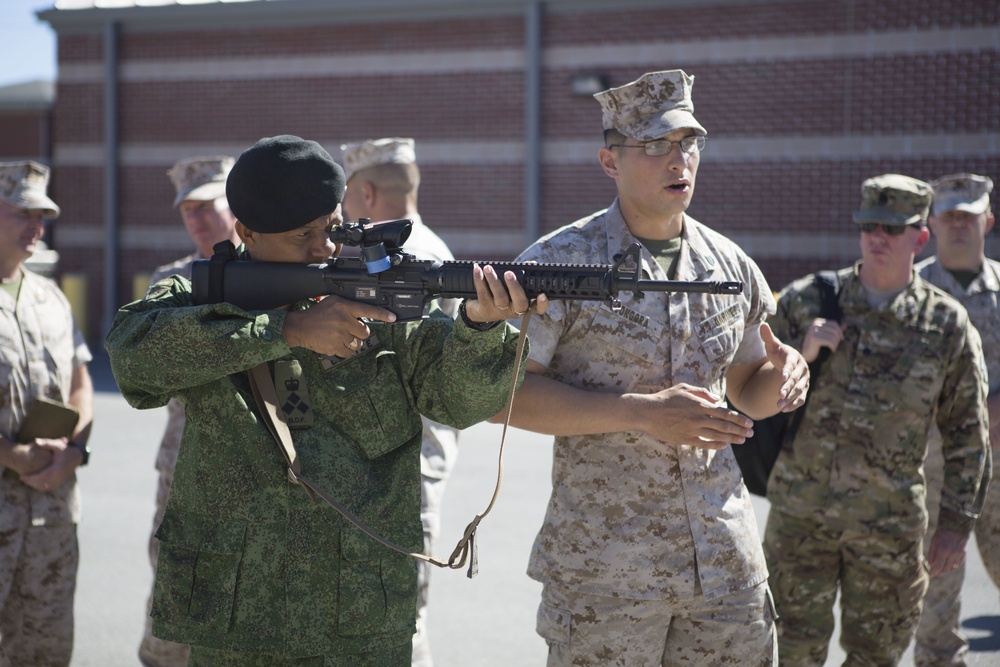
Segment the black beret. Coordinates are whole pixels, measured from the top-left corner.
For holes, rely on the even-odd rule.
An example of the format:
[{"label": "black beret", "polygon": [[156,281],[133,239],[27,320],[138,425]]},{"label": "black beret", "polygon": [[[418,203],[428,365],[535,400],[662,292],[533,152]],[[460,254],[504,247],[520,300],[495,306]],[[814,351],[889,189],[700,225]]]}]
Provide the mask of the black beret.
[{"label": "black beret", "polygon": [[343,170],[317,142],[290,135],[263,138],[242,153],[233,166],[226,183],[226,194],[230,208],[236,218],[252,231],[263,233],[277,233],[291,231],[333,212],[343,199],[346,183]]}]

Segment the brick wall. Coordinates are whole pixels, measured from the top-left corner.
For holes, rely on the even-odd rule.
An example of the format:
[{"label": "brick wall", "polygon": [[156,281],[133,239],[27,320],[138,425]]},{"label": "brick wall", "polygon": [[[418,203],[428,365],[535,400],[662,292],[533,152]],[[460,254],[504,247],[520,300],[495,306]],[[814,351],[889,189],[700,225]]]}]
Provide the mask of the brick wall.
[{"label": "brick wall", "polygon": [[[862,179],[891,170],[927,179],[952,171],[974,171],[1000,178],[1000,52],[997,45],[998,5],[980,0],[798,1],[764,3],[618,2],[610,12],[598,3],[546,2],[543,22],[541,224],[544,233],[610,204],[615,189],[595,160],[601,140],[599,106],[592,98],[572,96],[568,80],[578,73],[599,73],[611,86],[627,83],[648,70],[681,68],[693,75],[696,115],[710,133],[690,214],[738,240],[756,258],[775,289],[808,271],[846,265],[858,256],[856,232],[850,221]],[[174,160],[196,154],[237,153],[263,136],[289,132],[321,141],[337,157],[339,143],[378,136],[413,136],[423,171],[420,207],[424,217],[450,242],[459,256],[508,258],[524,246],[525,64],[523,7],[517,2],[496,0],[493,15],[471,18],[456,2],[455,16],[390,20],[356,9],[346,21],[335,14],[297,26],[254,19],[252,2],[226,5],[226,21],[181,29],[162,18],[210,16],[212,5],[114,11],[123,24],[119,46],[121,301],[130,296],[132,276],[189,252],[165,173]],[[92,286],[89,308],[100,311],[103,250],[103,38],[95,10],[50,12],[59,39],[59,85],[55,118],[56,180],[54,195],[65,211],[57,235],[65,269],[85,272]],[[279,3],[287,18],[308,3]],[[99,317],[89,318],[93,340]]]}]

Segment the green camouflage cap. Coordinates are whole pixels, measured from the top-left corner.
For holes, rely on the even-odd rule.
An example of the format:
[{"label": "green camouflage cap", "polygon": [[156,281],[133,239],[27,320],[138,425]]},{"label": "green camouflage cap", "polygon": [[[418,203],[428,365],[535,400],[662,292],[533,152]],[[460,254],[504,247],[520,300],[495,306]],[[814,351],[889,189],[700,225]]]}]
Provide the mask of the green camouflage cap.
[{"label": "green camouflage cap", "polygon": [[347,182],[357,172],[376,166],[384,164],[410,164],[416,161],[414,145],[415,141],[411,138],[388,137],[356,143],[342,144],[340,147],[343,155],[342,160]]},{"label": "green camouflage cap", "polygon": [[960,173],[943,176],[931,182],[934,193],[932,208],[934,215],[956,210],[978,215],[986,212],[990,205],[990,194],[993,189],[994,183],[989,177],[967,173]]},{"label": "green camouflage cap", "polygon": [[176,190],[176,196],[172,206],[177,206],[184,200],[203,201],[211,201],[225,196],[226,179],[236,159],[230,156],[198,156],[178,161],[167,173]]},{"label": "green camouflage cap", "polygon": [[50,172],[48,167],[39,163],[30,160],[16,162],[0,163],[0,197],[16,207],[31,210],[41,210],[45,218],[53,219],[59,216],[60,208],[46,193]]},{"label": "green camouflage cap", "polygon": [[856,223],[872,222],[891,225],[910,225],[927,219],[932,195],[932,187],[926,182],[900,174],[885,174],[868,179],[862,183],[861,190],[862,200],[860,209],[853,214],[853,218]]},{"label": "green camouflage cap", "polygon": [[659,139],[678,129],[691,128],[701,135],[708,134],[693,115],[692,90],[694,79],[680,69],[647,73],[633,82],[595,94],[603,110],[602,125],[605,130],[614,129],[638,141],[650,141]]}]

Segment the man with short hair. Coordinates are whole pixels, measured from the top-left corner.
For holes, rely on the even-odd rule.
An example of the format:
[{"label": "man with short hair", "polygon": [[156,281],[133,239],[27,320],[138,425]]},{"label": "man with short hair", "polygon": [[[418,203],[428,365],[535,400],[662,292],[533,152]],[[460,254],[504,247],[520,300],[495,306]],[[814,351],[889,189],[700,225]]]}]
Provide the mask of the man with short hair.
[{"label": "man with short hair", "polygon": [[[93,417],[93,387],[86,364],[93,358],[74,322],[69,303],[54,282],[23,268],[42,238],[45,220],[57,218],[61,210],[46,194],[50,169],[33,161],[0,163],[0,665],[68,666],[72,655],[74,622],[73,606],[79,555],[77,525],[80,519],[80,500],[75,471],[89,461],[88,441]],[[34,420],[43,430],[25,434],[23,428]],[[58,433],[52,428],[62,414],[67,420]],[[49,402],[71,407],[74,413]]]},{"label": "man with short hair", "polygon": [[639,271],[648,279],[742,281],[743,294],[653,293],[620,295],[620,309],[606,302],[553,301],[547,313],[531,319],[527,328],[532,347],[526,379],[516,396],[511,424],[555,437],[552,496],[529,560],[528,575],[543,584],[536,631],[548,642],[548,666],[678,665],[766,667],[776,663],[774,612],[753,508],[730,445],[742,443],[751,433],[752,421],[726,405],[725,400],[757,419],[800,406],[808,383],[808,369],[797,351],[775,339],[763,321],[775,307],[770,288],[756,265],[735,243],[688,216],[706,131],[693,115],[692,78],[680,69],[648,73],[633,82],[595,95],[602,107],[605,144],[597,154],[604,172],[615,181],[618,196],[610,207],[543,237],[520,256],[519,261],[609,264],[635,242],[642,243]]},{"label": "man with short hair", "polygon": [[[936,241],[935,255],[918,264],[916,268],[922,278],[948,293],[962,303],[981,337],[989,381],[988,411],[992,460],[1000,446],[1000,263],[985,256],[985,237],[995,224],[990,198],[994,183],[988,176],[960,173],[944,176],[932,182],[934,196],[929,224]],[[959,567],[949,571],[932,571],[916,636],[914,655],[916,667],[964,667],[969,644],[960,631],[961,592],[965,576],[964,558]],[[978,549],[986,570],[995,585],[1000,589],[1000,483],[981,485],[982,508],[974,527]],[[931,535],[936,527],[945,473],[940,433],[932,428],[925,467],[927,479],[927,504]],[[924,547],[928,560],[935,560],[929,544]]]},{"label": "man with short hair", "polygon": [[936,423],[942,435],[945,462],[944,493],[930,547],[932,573],[957,569],[963,560],[965,542],[978,512],[976,498],[983,479],[987,452],[986,375],[980,338],[961,305],[914,273],[914,259],[930,239],[925,225],[931,201],[931,187],[925,182],[899,174],[883,174],[862,182],[861,205],[853,217],[860,232],[861,262],[837,272],[840,321],[820,318],[821,288],[812,274],[793,282],[779,293],[777,314],[771,321],[775,334],[801,348],[805,360],[816,360],[822,347],[831,350],[809,391],[809,400],[793,442],[780,452],[768,483],[769,514],[763,542],[777,608],[782,665],[824,665],[834,627],[833,608],[839,587],[841,615],[840,641],[847,655],[845,665],[897,665],[916,629],[928,580],[922,553],[927,523],[923,469],[930,425]]},{"label": "man with short hair", "polygon": [[[414,223],[403,250],[421,259],[429,259],[442,262],[455,259],[450,250],[441,238],[423,223],[417,207],[420,179],[413,139],[389,137],[341,145],[347,186],[343,204],[345,219],[367,218],[375,222],[407,218]],[[458,430],[424,417],[421,456],[421,520],[423,525],[425,553],[434,553],[439,538],[441,504],[446,483],[458,455]],[[418,563],[417,621],[413,642],[412,667],[432,667],[433,663],[427,627],[429,582],[432,566],[427,562]],[[458,299],[439,299],[434,302],[453,319],[458,315]]]},{"label": "man with short hair", "polygon": [[[198,156],[179,160],[166,173],[175,189],[174,207],[178,209],[187,232],[195,246],[195,252],[173,262],[157,268],[150,280],[150,287],[172,275],[178,275],[190,280],[194,260],[211,258],[215,243],[227,240],[240,242],[235,230],[236,219],[229,208],[225,192],[226,179],[235,160],[230,156]],[[175,398],[167,404],[168,420],[158,451],[155,466],[158,472],[158,482],[152,531],[148,546],[151,565],[155,574],[159,544],[155,535],[163,516],[173,479],[175,466],[184,426],[184,408]],[[162,640],[152,635],[152,620],[149,614],[152,603],[152,592],[147,602],[144,632],[138,651],[140,663],[146,667],[182,667],[188,663],[189,649],[187,645]]]},{"label": "man with short hair", "polygon": [[[363,667],[410,667],[415,619],[417,580],[415,562],[387,547],[327,503],[317,503],[299,478],[328,493],[372,532],[410,552],[422,549],[422,527],[419,519],[421,414],[463,429],[499,411],[521,369],[515,367],[518,332],[502,320],[510,308],[525,310],[529,302],[515,275],[476,265],[472,270],[477,298],[464,301],[456,321],[441,315],[402,324],[386,309],[332,295],[300,301],[281,309],[247,311],[227,303],[194,304],[190,282],[176,275],[154,285],[144,299],[121,308],[105,341],[115,376],[126,400],[136,408],[160,407],[174,396],[184,403],[186,426],[166,511],[157,533],[160,545],[152,612],[154,634],[164,639],[191,644],[191,666],[344,665]],[[319,144],[290,135],[263,138],[240,155],[228,176],[226,192],[242,244],[237,255],[250,261],[310,264],[327,262],[340,251],[329,236],[332,228],[343,223],[344,171]],[[286,464],[283,447],[267,426],[286,423],[294,450]],[[269,419],[265,404],[295,417]]]}]

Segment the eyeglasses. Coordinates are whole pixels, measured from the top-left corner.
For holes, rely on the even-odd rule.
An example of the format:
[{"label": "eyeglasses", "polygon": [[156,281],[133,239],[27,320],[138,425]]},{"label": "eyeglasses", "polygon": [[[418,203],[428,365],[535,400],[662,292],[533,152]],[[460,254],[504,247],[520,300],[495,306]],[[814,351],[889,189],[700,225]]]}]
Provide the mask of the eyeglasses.
[{"label": "eyeglasses", "polygon": [[702,151],[706,144],[706,137],[701,135],[694,135],[683,138],[679,141],[656,140],[637,145],[616,144],[612,144],[607,147],[612,148],[616,147],[637,148],[643,148],[647,156],[654,157],[664,156],[670,153],[675,144],[679,144],[682,152],[686,155]]},{"label": "eyeglasses", "polygon": [[875,223],[858,223],[858,226],[861,232],[866,233],[872,233],[876,231],[876,229],[881,228],[885,234],[892,236],[901,236],[909,227],[917,227],[921,223],[916,223],[908,225],[890,225]]}]

